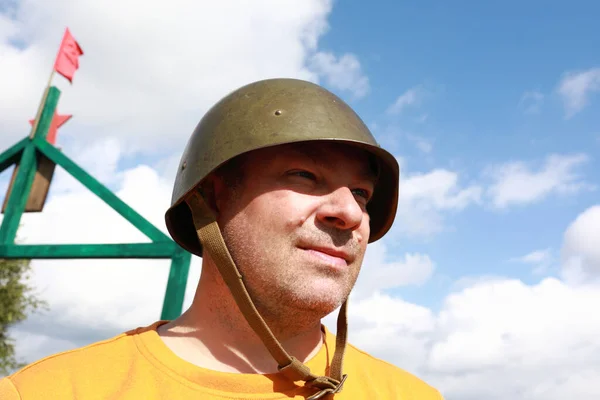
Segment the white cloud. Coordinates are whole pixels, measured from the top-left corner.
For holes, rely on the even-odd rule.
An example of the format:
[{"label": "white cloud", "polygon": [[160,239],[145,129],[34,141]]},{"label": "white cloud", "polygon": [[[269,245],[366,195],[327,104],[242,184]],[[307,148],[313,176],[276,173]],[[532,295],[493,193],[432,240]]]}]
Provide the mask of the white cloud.
[{"label": "white cloud", "polygon": [[[475,281],[446,297],[439,312],[406,301],[401,298],[376,292],[367,298],[349,302],[349,340],[356,346],[414,373],[439,389],[447,400],[472,400],[484,398],[492,400],[562,400],[566,398],[596,399],[600,393],[596,378],[600,372],[600,345],[596,339],[600,332],[600,320],[591,317],[600,298],[600,286],[572,287],[555,278],[547,278],[534,285],[527,285],[520,281],[503,278]],[[334,314],[326,319],[326,324],[335,332]]]},{"label": "white cloud", "polygon": [[421,102],[425,92],[422,86],[418,85],[409,89],[399,96],[396,100],[392,105],[387,108],[387,113],[392,114],[400,114],[406,107],[417,105]]},{"label": "white cloud", "polygon": [[578,216],[575,220],[568,228],[565,234],[562,252],[563,266],[562,273],[566,280],[575,284],[583,284],[595,281],[600,281],[600,206],[595,206],[588,209]]},{"label": "white cloud", "polygon": [[335,89],[351,91],[355,98],[365,97],[369,90],[369,79],[362,73],[360,62],[354,54],[345,54],[338,58],[333,53],[317,52],[311,59],[309,64],[312,70],[324,77],[324,82],[329,86]]},{"label": "white cloud", "polygon": [[550,259],[551,255],[550,253],[550,249],[546,249],[542,250],[537,250],[520,257],[513,259],[513,261],[532,264],[536,264],[544,262]]},{"label": "white cloud", "polygon": [[[404,369],[416,374],[421,378],[426,380],[431,384],[436,384],[426,373],[423,365],[428,356],[429,348],[436,329],[436,318],[434,313],[428,308],[407,302],[399,298],[377,292],[367,298],[359,301],[350,301],[348,310],[349,318],[349,342],[375,356],[393,363]],[[328,327],[335,333],[334,320],[330,320]],[[436,388],[443,390],[438,384]],[[445,397],[449,400],[453,399]]]},{"label": "white cloud", "polygon": [[435,208],[440,209],[462,209],[471,203],[478,200],[481,188],[474,186],[464,189],[458,189],[458,174],[444,169],[436,169],[426,174],[416,174],[409,177],[404,181],[403,188],[403,193],[406,198],[412,201],[423,200],[430,201]]},{"label": "white cloud", "polygon": [[547,248],[547,249],[533,251],[525,255],[520,257],[513,258],[509,261],[532,265],[533,267],[532,273],[536,275],[544,275],[548,273],[551,264],[553,260],[552,255],[551,249]]},{"label": "white cloud", "polygon": [[3,37],[9,38],[16,34],[18,30],[16,24],[6,15],[0,14],[0,37],[5,38]]},{"label": "white cloud", "polygon": [[393,260],[389,254],[388,248],[383,241],[379,241],[369,246],[364,262],[355,290],[357,296],[362,297],[369,296],[376,292],[390,289],[394,289],[410,285],[421,285],[430,279],[433,274],[435,267],[433,262],[428,255],[416,253],[414,254],[404,254],[404,259]]},{"label": "white cloud", "polygon": [[[66,152],[67,156],[84,169],[97,180],[109,187],[118,184],[123,177],[117,170],[118,164],[120,162],[124,152],[120,141],[116,138],[108,136],[96,139],[89,139],[84,142],[73,141],[61,151]],[[69,175],[63,172],[61,168],[57,168],[58,173],[54,176],[51,188],[51,194],[57,194],[76,189],[82,185]]]},{"label": "white cloud", "polygon": [[526,91],[522,96],[519,102],[519,105],[525,114],[536,114],[540,112],[543,104],[544,99],[544,95],[538,91]]},{"label": "white cloud", "polygon": [[521,205],[539,201],[552,194],[572,194],[584,189],[589,189],[593,187],[586,183],[575,170],[588,161],[588,157],[582,153],[573,155],[551,155],[547,157],[543,166],[537,171],[533,170],[530,165],[523,162],[510,162],[500,165],[489,167],[485,174],[491,178],[493,182],[486,192],[495,208],[503,208],[513,205]]},{"label": "white cloud", "polygon": [[[72,86],[63,77],[55,76],[54,83],[63,90],[58,110],[75,116],[59,133],[59,143],[69,140],[84,142],[106,136],[118,138],[125,155],[137,152],[158,152],[164,157],[181,147],[207,108],[231,90],[255,80],[272,77],[295,77],[317,81],[323,78],[334,88],[359,95],[368,89],[368,80],[361,71],[358,58],[349,54],[338,57],[329,53],[319,53],[318,40],[328,30],[327,19],[332,7],[331,0],[291,0],[284,7],[276,0],[245,2],[200,2],[182,0],[169,4],[156,0],[145,2],[128,2],[83,0],[79,1],[59,0],[51,2],[33,0],[18,3],[14,17],[8,18],[3,13],[0,25],[0,61],[2,96],[0,100],[0,125],[4,128],[0,144],[4,148],[27,134],[29,118],[34,115],[66,25],[85,51]],[[13,41],[23,42],[25,46],[15,47]]]},{"label": "white cloud", "polygon": [[460,211],[470,205],[479,203],[482,191],[481,186],[473,185],[466,187],[459,186],[459,177],[457,173],[443,169],[436,169],[428,173],[408,175],[400,180],[400,196],[395,230],[413,236],[427,236],[439,232],[443,229],[443,218],[440,211]]},{"label": "white cloud", "polygon": [[423,137],[410,134],[407,134],[407,139],[415,143],[416,147],[422,152],[426,154],[430,154],[433,149],[433,141],[430,139],[423,138]]},{"label": "white cloud", "polygon": [[548,278],[535,285],[529,286],[515,280],[507,280],[473,286],[448,297],[437,319],[437,330],[424,369],[437,381],[449,398],[464,399],[533,399],[596,398],[600,392],[595,377],[600,371],[600,347],[595,339],[600,332],[600,319],[590,318],[594,311],[594,304],[600,300],[600,287],[588,288],[573,288],[556,279]]},{"label": "white cloud", "polygon": [[[425,173],[407,174],[404,161],[400,183],[400,195],[396,223],[393,231],[412,236],[426,237],[438,233],[444,229],[444,212],[460,211],[473,204],[481,205],[489,203],[495,208],[501,209],[516,205],[522,205],[534,203],[554,194],[564,195],[577,193],[583,190],[595,190],[596,186],[585,181],[578,170],[590,160],[586,154],[560,155],[552,154],[547,156],[543,164],[536,169],[533,163],[518,161],[489,166],[483,172],[480,183],[460,184],[458,172],[438,168]],[[483,189],[487,182],[487,188]]]},{"label": "white cloud", "polygon": [[593,68],[585,71],[569,72],[564,75],[558,86],[557,90],[563,99],[565,109],[566,117],[570,118],[585,108],[589,101],[590,94],[600,91],[600,68]]},{"label": "white cloud", "polygon": [[[409,303],[401,298],[376,292],[369,297],[350,303],[350,341],[375,355],[415,373],[440,389],[447,400],[473,400],[483,398],[493,400],[562,400],[567,398],[596,399],[600,394],[597,378],[600,374],[600,319],[596,318],[596,306],[600,301],[600,285],[598,281],[584,284],[548,277],[530,286],[518,280],[499,277],[488,278],[464,280],[444,300],[441,309],[436,312],[428,308]],[[600,255],[595,244],[600,243],[600,204],[583,212],[565,232],[563,268],[569,268],[568,259],[574,256],[594,267],[600,266]],[[530,253],[520,259],[527,262],[541,262],[549,257],[546,249]],[[327,319],[330,326],[334,329],[334,319]],[[594,269],[593,273],[597,276],[600,269]]]}]

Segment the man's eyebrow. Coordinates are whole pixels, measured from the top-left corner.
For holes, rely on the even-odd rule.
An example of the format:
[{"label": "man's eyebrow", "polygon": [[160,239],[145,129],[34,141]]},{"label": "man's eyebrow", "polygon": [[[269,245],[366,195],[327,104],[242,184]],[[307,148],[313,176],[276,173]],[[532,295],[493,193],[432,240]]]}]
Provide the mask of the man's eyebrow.
[{"label": "man's eyebrow", "polygon": [[369,182],[367,183],[374,185],[372,186],[376,186],[378,180],[378,176],[373,172],[369,170],[368,170],[360,174],[360,180],[362,181]]},{"label": "man's eyebrow", "polygon": [[[327,152],[320,148],[313,145],[308,145],[300,143],[290,148],[291,152],[308,158],[316,164],[326,167],[331,167],[322,161],[327,160]],[[356,154],[364,157],[366,164],[362,169],[361,167],[359,178],[362,180],[367,181],[376,185],[379,177],[379,164],[375,156],[367,152],[362,152],[357,149]]]},{"label": "man's eyebrow", "polygon": [[370,181],[375,185],[378,183],[380,174],[380,165],[377,157],[370,153],[366,153],[367,157],[367,161],[368,165],[367,168],[362,171],[363,178]]}]

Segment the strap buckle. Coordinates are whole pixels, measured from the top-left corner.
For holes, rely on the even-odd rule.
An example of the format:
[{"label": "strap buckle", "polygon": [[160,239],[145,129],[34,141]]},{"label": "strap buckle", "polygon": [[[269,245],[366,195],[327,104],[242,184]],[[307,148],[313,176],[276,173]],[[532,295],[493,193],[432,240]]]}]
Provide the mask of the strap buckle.
[{"label": "strap buckle", "polygon": [[316,400],[321,399],[327,395],[330,394],[335,394],[341,392],[344,383],[347,377],[347,374],[343,374],[341,381],[333,388],[326,388],[321,390],[315,394],[307,398],[307,400]]}]

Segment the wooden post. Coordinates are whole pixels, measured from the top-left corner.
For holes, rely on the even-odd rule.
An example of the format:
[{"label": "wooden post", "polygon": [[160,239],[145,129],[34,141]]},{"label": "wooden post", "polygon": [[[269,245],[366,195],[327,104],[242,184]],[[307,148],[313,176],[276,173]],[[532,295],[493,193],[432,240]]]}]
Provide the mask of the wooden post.
[{"label": "wooden post", "polygon": [[[33,180],[27,190],[27,200],[24,208],[22,212],[41,212],[45,203],[55,168],[55,164],[42,154],[35,154],[36,161],[34,166],[35,172]],[[44,104],[39,111],[31,133],[30,138],[45,138],[51,125],[61,92],[55,87],[46,88],[44,99]],[[3,203],[2,212],[8,214],[7,209],[9,200],[14,189],[15,183],[21,169],[26,169],[32,166],[24,166],[21,160],[16,162],[6,195]]]},{"label": "wooden post", "polygon": [[166,320],[171,320],[176,318],[180,315],[182,310],[191,259],[191,254],[179,247],[172,259],[166,290],[165,294],[161,319]]},{"label": "wooden post", "polygon": [[30,192],[31,187],[34,177],[37,163],[36,158],[36,152],[34,144],[30,141],[25,148],[21,157],[19,170],[14,181],[8,201],[5,214],[0,229],[0,244],[8,245],[14,243],[21,217],[25,209],[26,202]]}]

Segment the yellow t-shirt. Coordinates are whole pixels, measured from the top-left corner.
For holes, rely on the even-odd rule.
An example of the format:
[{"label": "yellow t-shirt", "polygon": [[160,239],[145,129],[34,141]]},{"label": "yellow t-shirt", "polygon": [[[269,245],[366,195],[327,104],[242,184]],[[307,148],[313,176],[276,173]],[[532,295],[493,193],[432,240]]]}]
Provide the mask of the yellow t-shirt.
[{"label": "yellow t-shirt", "polygon": [[[30,365],[11,375],[0,380],[0,400],[67,400],[71,399],[92,400],[108,399],[131,400],[171,399],[176,400],[250,399],[254,400],[281,399],[304,399],[316,391],[288,381],[277,374],[242,374],[217,372],[198,367],[179,358],[166,346],[156,332],[156,328],[167,321],[158,321],[149,326],[138,328],[107,340],[47,357]],[[349,375],[341,393],[335,395],[335,400],[358,399],[442,400],[439,392],[416,377],[390,364],[369,355],[348,344],[345,355],[343,372]],[[326,329],[325,344],[315,357],[306,363],[313,373],[324,374],[331,360],[336,338]]]}]

